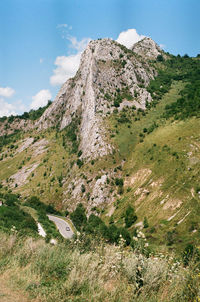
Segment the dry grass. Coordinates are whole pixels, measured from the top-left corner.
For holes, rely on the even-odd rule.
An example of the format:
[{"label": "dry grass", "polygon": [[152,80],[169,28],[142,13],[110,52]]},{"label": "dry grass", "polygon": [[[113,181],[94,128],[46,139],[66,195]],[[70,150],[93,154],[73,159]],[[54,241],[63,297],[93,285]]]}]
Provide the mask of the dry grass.
[{"label": "dry grass", "polygon": [[[191,267],[184,268],[179,262],[172,259],[167,258],[163,255],[146,257],[138,253],[134,253],[130,250],[119,246],[101,244],[96,246],[96,250],[84,252],[77,243],[64,243],[54,246],[47,244],[42,240],[38,240],[30,238],[16,241],[16,237],[0,234],[0,263],[4,273],[10,278],[10,282],[15,285],[22,295],[44,302],[55,301],[121,301],[125,302],[132,301],[140,302],[149,301],[161,301],[166,302],[177,301],[198,301],[199,293],[199,277],[197,268]],[[2,274],[0,278],[4,278]]]}]

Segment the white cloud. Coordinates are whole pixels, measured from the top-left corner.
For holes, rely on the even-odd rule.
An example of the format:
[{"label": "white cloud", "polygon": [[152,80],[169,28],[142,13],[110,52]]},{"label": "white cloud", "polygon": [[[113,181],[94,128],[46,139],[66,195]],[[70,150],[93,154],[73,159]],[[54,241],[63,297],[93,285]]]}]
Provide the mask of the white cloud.
[{"label": "white cloud", "polygon": [[15,92],[15,90],[9,87],[0,87],[0,96],[9,98],[9,97],[13,96],[13,95]]},{"label": "white cloud", "polygon": [[81,55],[90,40],[89,38],[83,38],[83,39],[79,41],[75,38],[77,37],[69,36],[68,34],[67,38],[71,43],[70,48],[71,48],[77,51],[77,53],[72,55],[66,56],[58,56],[56,59],[54,64],[57,66],[53,71],[54,74],[50,77],[50,84],[54,86],[63,84],[66,80],[74,76],[79,67]]},{"label": "white cloud", "polygon": [[17,114],[15,110],[16,109],[14,105],[12,104],[10,104],[6,102],[5,101],[3,98],[0,98],[0,117],[5,116],[15,115]]},{"label": "white cloud", "polygon": [[127,48],[131,48],[133,45],[134,44],[144,38],[146,36],[140,35],[138,34],[136,30],[137,29],[127,29],[129,30],[120,33],[116,41],[121,44],[127,47]]},{"label": "white cloud", "polygon": [[40,58],[39,62],[41,63],[39,64],[42,64],[44,60],[43,58]]},{"label": "white cloud", "polygon": [[[50,78],[50,81],[51,85],[55,86],[57,85],[61,85],[68,79],[74,76],[76,72],[78,69],[80,62],[81,54],[84,50],[91,39],[89,38],[83,38],[82,40],[78,41],[76,37],[69,35],[67,31],[71,27],[66,24],[60,24],[56,27],[62,29],[62,39],[66,39],[72,43],[68,46],[72,49],[76,51],[76,54],[71,55],[67,56],[58,56],[55,61],[54,63],[57,67],[53,70],[53,74]],[[135,29],[128,29],[128,30],[120,33],[116,41],[126,46],[127,47],[131,47],[135,43],[144,38],[146,36],[140,35],[139,35]]]},{"label": "white cloud", "polygon": [[18,100],[14,102],[13,105],[17,111],[18,115],[19,113],[23,113],[27,110],[28,110],[26,106],[24,105],[26,104],[23,104],[22,100]]},{"label": "white cloud", "polygon": [[44,90],[39,91],[36,95],[32,97],[32,101],[33,100],[30,106],[30,108],[35,110],[39,108],[40,107],[46,106],[48,102],[48,100],[51,100],[52,96],[49,90],[48,90],[42,89]]},{"label": "white cloud", "polygon": [[80,61],[81,54],[79,52],[78,54],[69,56],[58,56],[56,59],[55,63],[54,63],[57,67],[54,71],[53,70],[54,74],[50,79],[50,83],[54,86],[63,84],[68,78],[73,77],[78,69]]}]

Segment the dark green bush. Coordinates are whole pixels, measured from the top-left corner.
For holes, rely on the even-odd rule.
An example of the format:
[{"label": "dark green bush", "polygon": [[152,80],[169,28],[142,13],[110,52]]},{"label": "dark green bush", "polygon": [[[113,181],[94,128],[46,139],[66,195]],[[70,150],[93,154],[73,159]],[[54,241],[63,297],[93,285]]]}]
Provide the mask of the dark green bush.
[{"label": "dark green bush", "polygon": [[134,208],[129,205],[125,213],[125,224],[126,228],[129,228],[130,227],[134,224],[137,219],[137,215],[135,213]]},{"label": "dark green bush", "polygon": [[75,211],[70,214],[70,218],[71,218],[73,223],[77,229],[78,230],[80,231],[81,230],[86,226],[87,221],[87,217],[85,213],[85,210],[82,204],[81,203],[76,207]]}]

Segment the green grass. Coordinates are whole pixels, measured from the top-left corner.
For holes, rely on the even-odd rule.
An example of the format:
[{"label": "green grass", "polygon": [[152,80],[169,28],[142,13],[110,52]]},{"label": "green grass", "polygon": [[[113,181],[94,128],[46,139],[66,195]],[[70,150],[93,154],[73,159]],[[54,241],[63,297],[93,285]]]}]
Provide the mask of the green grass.
[{"label": "green grass", "polygon": [[[180,252],[188,242],[199,244],[199,232],[200,226],[198,220],[198,216],[200,212],[200,206],[196,192],[192,197],[191,191],[198,187],[199,178],[200,146],[200,137],[199,133],[200,125],[200,120],[196,118],[192,118],[182,121],[166,121],[163,117],[163,113],[166,105],[171,103],[179,97],[179,92],[183,89],[184,84],[180,82],[174,82],[169,92],[165,94],[156,107],[149,110],[145,116],[139,114],[140,120],[134,121],[136,115],[130,118],[130,108],[126,114],[131,121],[129,128],[127,123],[121,125],[116,123],[114,115],[110,121],[111,131],[118,131],[112,139],[120,154],[118,161],[125,159],[125,163],[123,167],[123,176],[127,183],[125,187],[124,193],[115,204],[114,220],[120,225],[124,225],[124,213],[129,203],[135,207],[138,218],[137,222],[143,221],[146,215],[150,225],[146,232],[149,236],[150,240],[154,246],[165,247],[167,240],[167,232],[174,229],[173,240],[173,244],[168,247],[176,249]],[[144,128],[149,128],[154,122],[158,125],[150,135],[143,131]],[[178,212],[176,216],[170,220],[167,224],[161,224],[160,221],[166,220],[176,213]],[[190,210],[191,212],[182,223],[177,224]],[[154,233],[148,233],[153,226],[155,229]],[[133,184],[131,184],[131,178],[137,177]],[[146,177],[142,177],[146,172],[144,171],[150,171]],[[135,193],[139,186],[140,190],[139,194]],[[142,143],[140,133],[144,134]],[[145,189],[149,194],[142,193]],[[192,234],[192,228],[197,230]],[[105,213],[103,217],[108,221]],[[165,198],[166,200],[162,205],[162,202]],[[189,155],[191,151],[193,155]],[[131,188],[127,191],[127,187]]]},{"label": "green grass", "polygon": [[[118,134],[115,134],[115,138],[113,140],[116,144],[119,149],[120,154],[123,159],[123,157],[127,158],[140,139],[139,134],[142,133],[144,128],[150,128],[154,122],[161,124],[165,123],[165,119],[162,117],[166,105],[171,103],[178,98],[180,92],[184,86],[184,84],[180,82],[174,82],[169,92],[163,98],[156,107],[149,110],[145,117],[140,114],[139,115],[135,114],[131,119],[130,129],[126,123],[121,125],[117,123],[115,117],[111,117],[110,124],[113,130],[115,129],[115,125],[117,125]],[[141,119],[138,121],[134,121],[135,116]]]}]

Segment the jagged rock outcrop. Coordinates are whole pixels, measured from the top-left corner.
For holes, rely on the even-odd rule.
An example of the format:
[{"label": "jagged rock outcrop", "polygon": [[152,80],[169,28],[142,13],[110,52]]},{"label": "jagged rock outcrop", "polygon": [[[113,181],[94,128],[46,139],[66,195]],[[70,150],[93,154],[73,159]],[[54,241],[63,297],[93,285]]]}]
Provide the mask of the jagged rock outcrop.
[{"label": "jagged rock outcrop", "polygon": [[84,52],[81,59],[80,67],[75,77],[67,81],[61,88],[55,100],[52,104],[44,113],[36,125],[40,129],[45,129],[59,123],[59,128],[62,129],[70,124],[73,118],[80,117],[80,127],[79,131],[80,145],[82,152],[82,157],[87,158],[94,158],[108,154],[112,151],[112,146],[107,142],[104,121],[104,117],[118,105],[120,110],[125,106],[136,106],[144,109],[146,101],[151,102],[151,96],[147,91],[145,87],[149,84],[150,79],[154,78],[156,72],[148,63],[148,61],[141,60],[135,53],[111,39],[103,39],[101,40],[91,41]]},{"label": "jagged rock outcrop", "polygon": [[134,44],[131,50],[141,56],[147,59],[156,59],[158,55],[162,55],[163,53],[163,52],[159,46],[150,38],[149,37],[145,37],[145,38]]}]

